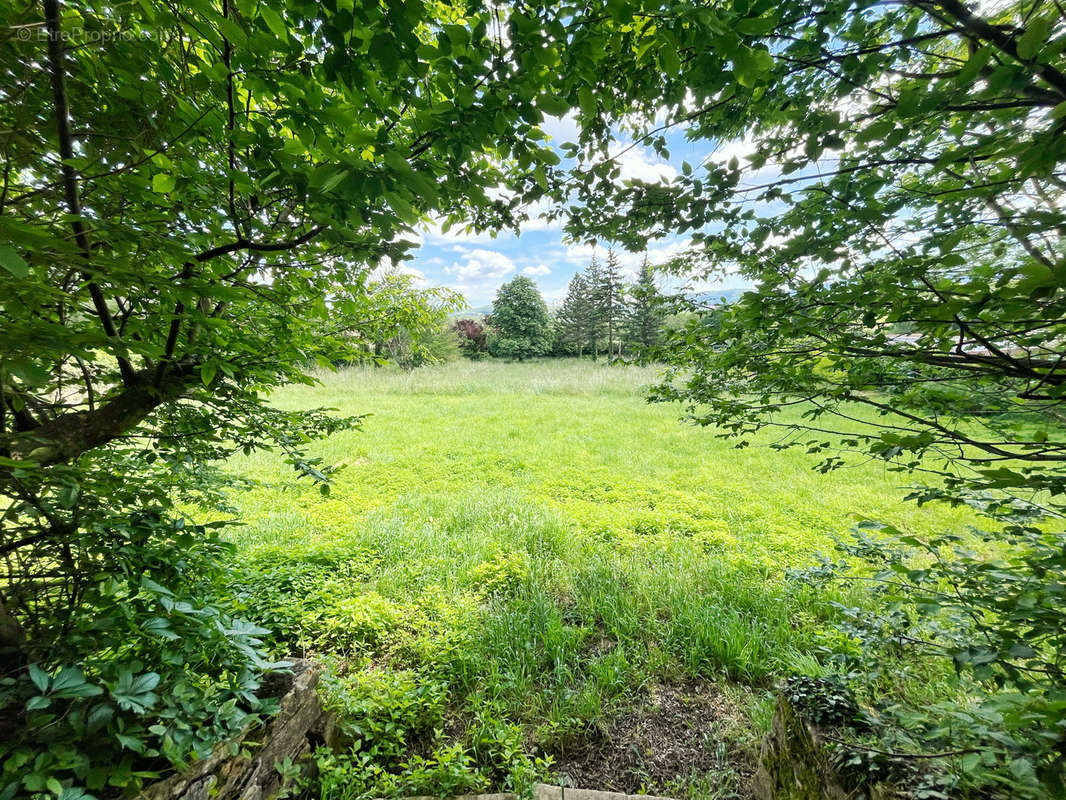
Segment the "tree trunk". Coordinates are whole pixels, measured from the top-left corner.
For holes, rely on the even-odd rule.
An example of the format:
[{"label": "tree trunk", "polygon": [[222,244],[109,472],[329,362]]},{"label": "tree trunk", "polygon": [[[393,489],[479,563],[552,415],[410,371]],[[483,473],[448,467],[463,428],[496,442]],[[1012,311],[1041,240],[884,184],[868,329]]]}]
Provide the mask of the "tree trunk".
[{"label": "tree trunk", "polygon": [[7,677],[12,676],[25,667],[28,663],[25,632],[15,616],[11,614],[0,598],[0,677]]}]

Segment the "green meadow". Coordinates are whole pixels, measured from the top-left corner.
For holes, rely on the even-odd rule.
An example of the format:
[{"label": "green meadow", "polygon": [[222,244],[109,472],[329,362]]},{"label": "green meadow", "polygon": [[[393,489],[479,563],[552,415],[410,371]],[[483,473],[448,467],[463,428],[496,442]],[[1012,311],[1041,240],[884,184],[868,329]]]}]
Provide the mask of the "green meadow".
[{"label": "green meadow", "polygon": [[[344,464],[328,496],[293,478],[279,455],[261,452],[232,460],[229,469],[258,483],[234,498],[243,526],[232,529],[245,611],[271,629],[277,655],[311,655],[330,666],[326,695],[341,719],[345,750],[320,758],[320,777],[311,790],[325,798],[356,798],[526,788],[535,780],[691,797],[746,797],[758,740],[770,723],[774,682],[790,674],[820,675],[825,655],[851,646],[827,624],[834,596],[788,580],[786,570],[810,565],[863,515],[921,534],[959,528],[972,520],[968,511],[902,502],[909,478],[872,462],[820,474],[804,449],[775,450],[775,433],[756,435],[744,449],[680,420],[682,409],[645,400],[656,370],[574,360],[524,363],[460,362],[408,372],[360,367],[322,374],[315,387],[289,387],[272,399],[283,408],[333,407],[343,414],[368,414],[361,428],[315,444],[311,452],[331,464]],[[927,685],[895,687],[902,692],[935,692]],[[662,742],[677,745],[672,762]]]}]

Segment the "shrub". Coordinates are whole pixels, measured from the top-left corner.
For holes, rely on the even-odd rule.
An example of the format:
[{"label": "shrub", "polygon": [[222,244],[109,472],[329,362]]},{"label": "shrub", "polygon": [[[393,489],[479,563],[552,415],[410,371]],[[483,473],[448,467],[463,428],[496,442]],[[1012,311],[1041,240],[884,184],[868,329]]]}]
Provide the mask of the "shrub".
[{"label": "shrub", "polygon": [[463,355],[472,359],[477,359],[487,355],[487,330],[485,326],[472,319],[460,319],[453,322],[452,329],[459,339],[459,348]]},{"label": "shrub", "polygon": [[[973,530],[970,536],[947,534],[926,539],[905,534],[888,525],[866,523],[884,535],[874,539],[862,532],[855,541],[838,546],[852,561],[823,559],[819,566],[792,574],[795,579],[821,589],[831,582],[872,584],[874,602],[865,608],[833,602],[838,629],[859,646],[858,652],[826,654],[843,670],[848,670],[877,708],[866,718],[880,743],[875,750],[857,749],[852,755],[868,769],[871,752],[898,754],[897,762],[908,763],[907,753],[945,754],[929,761],[940,771],[941,788],[996,797],[1041,798],[1066,794],[1066,633],[1062,610],[1066,602],[1066,535],[1016,523],[1000,534]],[[927,705],[880,699],[883,687],[910,671],[913,678],[929,673],[930,661],[950,664],[959,677],[959,698]]]},{"label": "shrub", "polygon": [[265,658],[260,638],[266,631],[235,616],[224,588],[225,571],[218,565],[231,548],[218,539],[218,531],[146,510],[119,520],[99,520],[85,532],[106,542],[108,558],[81,588],[83,602],[67,610],[65,617],[39,619],[40,629],[51,629],[56,643],[23,672],[0,680],[0,716],[4,721],[0,747],[0,799],[45,792],[68,800],[101,790],[130,792],[191,759],[207,756],[217,744],[273,710],[275,703],[255,697],[264,671],[281,667]]}]

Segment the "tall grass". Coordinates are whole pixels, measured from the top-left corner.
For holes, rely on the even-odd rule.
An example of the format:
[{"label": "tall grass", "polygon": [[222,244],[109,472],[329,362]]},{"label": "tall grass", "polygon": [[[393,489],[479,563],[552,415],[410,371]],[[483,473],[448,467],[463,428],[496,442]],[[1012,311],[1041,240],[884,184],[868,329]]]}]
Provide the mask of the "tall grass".
[{"label": "tall grass", "polygon": [[968,522],[966,510],[904,504],[901,475],[871,463],[822,475],[812,469],[816,458],[797,450],[778,452],[767,435],[738,450],[708,430],[679,423],[677,408],[646,403],[644,387],[656,379],[655,369],[554,361],[518,364],[467,362],[405,372],[368,368],[323,375],[320,387],[294,387],[278,393],[274,401],[286,407],[334,406],[344,413],[372,413],[361,432],[343,433],[315,446],[315,456],[347,464],[328,499],[287,479],[279,457],[265,452],[235,459],[229,467],[264,484],[237,499],[245,525],[235,535],[244,568],[249,611],[277,629],[278,649],[340,657],[347,670],[411,669],[448,687],[451,714],[475,732],[488,718],[520,727],[528,747],[549,752],[578,743],[601,721],[633,701],[649,684],[707,679],[748,687],[738,713],[749,732],[767,723],[765,691],[782,674],[819,672],[819,655],[841,644],[823,626],[829,597],[813,597],[783,580],[786,568],[808,564],[862,513],[923,533]]}]

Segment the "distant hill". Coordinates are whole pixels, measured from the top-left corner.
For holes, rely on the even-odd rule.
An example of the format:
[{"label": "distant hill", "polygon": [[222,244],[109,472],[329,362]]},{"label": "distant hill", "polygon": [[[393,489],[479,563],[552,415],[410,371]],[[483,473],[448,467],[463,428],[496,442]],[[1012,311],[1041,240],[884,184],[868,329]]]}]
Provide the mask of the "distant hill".
[{"label": "distant hill", "polygon": [[693,293],[688,296],[693,301],[703,304],[712,305],[720,302],[731,303],[736,302],[747,289],[741,289],[731,289],[715,290]]},{"label": "distant hill", "polygon": [[449,318],[454,319],[476,318],[485,316],[491,313],[492,307],[490,303],[479,307],[465,309],[460,311],[456,311],[449,314]]}]

